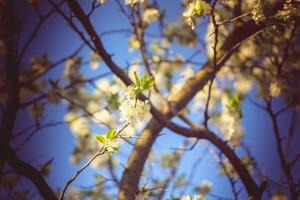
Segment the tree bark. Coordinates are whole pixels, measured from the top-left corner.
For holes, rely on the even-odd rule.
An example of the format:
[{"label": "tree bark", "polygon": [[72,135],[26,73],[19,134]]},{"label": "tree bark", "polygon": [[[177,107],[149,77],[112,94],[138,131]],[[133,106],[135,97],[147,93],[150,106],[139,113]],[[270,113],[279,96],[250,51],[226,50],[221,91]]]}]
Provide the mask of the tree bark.
[{"label": "tree bark", "polygon": [[[135,197],[138,193],[138,187],[131,187],[134,186],[138,186],[139,182],[140,176],[143,170],[144,164],[148,156],[152,146],[155,141],[155,139],[163,128],[163,125],[159,123],[156,119],[152,118],[151,120],[145,128],[141,136],[141,139],[138,139],[132,152],[127,163],[122,179],[120,183],[120,188],[119,199],[135,199]],[[148,139],[142,139],[146,137]]]}]

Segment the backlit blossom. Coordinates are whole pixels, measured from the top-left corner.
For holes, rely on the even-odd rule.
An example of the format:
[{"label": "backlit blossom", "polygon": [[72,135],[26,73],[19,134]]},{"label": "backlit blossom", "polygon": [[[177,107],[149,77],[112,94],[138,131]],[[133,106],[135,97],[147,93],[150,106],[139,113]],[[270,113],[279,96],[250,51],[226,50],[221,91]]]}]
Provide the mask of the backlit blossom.
[{"label": "backlit blossom", "polygon": [[204,195],[208,194],[211,190],[212,186],[212,182],[208,180],[204,179],[200,184],[200,185],[198,189],[201,194]]},{"label": "backlit blossom", "polygon": [[192,30],[196,29],[195,28],[195,23],[193,18],[194,14],[194,10],[195,4],[194,2],[191,2],[183,13],[183,19],[184,23],[190,27],[191,27]]},{"label": "backlit blossom", "polygon": [[87,136],[89,134],[90,128],[88,120],[85,118],[77,116],[75,113],[69,113],[64,117],[65,121],[70,123],[70,128],[72,132],[78,136],[83,137]]},{"label": "backlit blossom", "polygon": [[192,195],[194,196],[190,195],[186,195],[188,196],[181,197],[180,200],[204,200],[204,197],[201,195]]},{"label": "backlit blossom", "polygon": [[96,52],[92,51],[90,53],[90,67],[94,70],[98,68],[99,67],[99,63],[102,59]]},{"label": "backlit blossom", "polygon": [[237,117],[225,111],[221,115],[219,124],[220,126],[220,128],[224,135],[224,139],[234,146],[239,146],[244,135],[244,131],[242,127],[241,126],[241,120]]},{"label": "backlit blossom", "polygon": [[297,16],[297,18],[300,14],[299,15],[300,9],[298,5],[298,7],[294,5],[293,4],[292,0],[286,0],[284,4],[283,9],[278,11],[276,15],[280,18],[286,21],[291,20],[291,19],[293,16]]},{"label": "backlit blossom", "polygon": [[209,4],[208,4],[203,1],[195,0],[197,1],[190,2],[187,7],[183,14],[182,13],[184,23],[189,26],[193,31],[195,28],[195,17],[199,17],[203,15],[204,14],[208,14],[210,10]]},{"label": "backlit blossom", "polygon": [[120,109],[121,113],[120,122],[132,123],[134,124],[140,121],[142,121],[148,118],[150,114],[149,113],[150,109],[150,105],[148,101],[146,101],[144,102],[138,99],[125,99],[127,100],[123,101],[119,109]]},{"label": "backlit blossom", "polygon": [[136,97],[136,93],[134,87],[135,86],[128,86],[125,90],[125,97],[128,99],[135,99]]},{"label": "backlit blossom", "polygon": [[269,88],[270,94],[270,96],[276,97],[280,95],[281,93],[281,89],[278,82],[272,82]]},{"label": "backlit blossom", "polygon": [[273,195],[271,199],[272,200],[288,200],[287,196],[283,193],[281,192],[277,192],[274,194]]},{"label": "backlit blossom", "polygon": [[159,10],[155,8],[149,8],[145,10],[143,14],[143,21],[147,22],[145,23],[150,23],[158,19],[160,15]]},{"label": "backlit blossom", "polygon": [[263,1],[261,0],[257,0],[254,5],[253,7],[252,14],[252,19],[258,24],[259,24],[264,21],[266,20],[266,18],[263,11]]},{"label": "backlit blossom", "polygon": [[144,3],[145,0],[125,0],[125,4],[128,5],[133,6],[139,2],[142,3]]},{"label": "backlit blossom", "polygon": [[131,52],[136,50],[140,48],[140,43],[136,37],[135,36],[131,36],[133,37],[130,37],[128,41],[129,43],[129,51],[131,51]]},{"label": "backlit blossom", "polygon": [[110,153],[115,151],[117,148],[118,150],[121,144],[120,140],[117,138],[116,138],[112,140],[107,140],[105,146],[105,147],[107,151],[108,152]]}]

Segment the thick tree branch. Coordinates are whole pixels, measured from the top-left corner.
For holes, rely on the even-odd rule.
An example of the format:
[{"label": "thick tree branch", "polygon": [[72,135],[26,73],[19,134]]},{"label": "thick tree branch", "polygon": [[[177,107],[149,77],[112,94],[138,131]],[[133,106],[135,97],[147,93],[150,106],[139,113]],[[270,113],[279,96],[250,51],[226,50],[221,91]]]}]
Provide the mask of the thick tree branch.
[{"label": "thick tree branch", "polygon": [[261,193],[261,192],[255,182],[246,168],[238,157],[235,153],[228,145],[228,144],[211,131],[198,129],[190,129],[182,127],[174,123],[169,123],[165,125],[167,126],[166,127],[175,132],[186,137],[194,137],[200,139],[205,139],[212,143],[213,144],[226,156],[236,171],[244,185],[250,197],[254,198],[255,199],[260,199]]},{"label": "thick tree branch", "polygon": [[[0,40],[4,41],[5,45],[6,53],[4,56],[4,66],[8,89],[6,94],[7,98],[5,107],[3,111],[1,122],[0,133],[0,145],[3,146],[9,144],[10,139],[11,139],[19,102],[19,90],[18,69],[16,61],[15,49],[16,45],[16,36],[19,28],[18,23],[17,14],[15,10],[13,1],[9,1],[2,5],[1,3],[0,10]],[[2,156],[0,159],[0,177],[3,171],[5,161]]]},{"label": "thick tree branch", "polygon": [[18,157],[14,151],[7,145],[5,146],[1,146],[0,149],[0,153],[1,157],[4,157],[10,166],[23,176],[30,180],[36,186],[42,197],[46,200],[56,200],[56,196],[43,177],[42,173],[27,163],[18,158]]},{"label": "thick tree branch", "polygon": [[13,130],[15,125],[15,121],[19,107],[19,89],[20,91],[19,78],[17,56],[15,52],[16,46],[16,36],[20,30],[20,26],[14,4],[13,0],[9,1],[5,1],[5,3],[0,5],[0,40],[3,40],[5,44],[4,66],[7,83],[8,87],[7,92],[7,99],[5,107],[2,116],[0,131],[0,174],[1,176],[6,161],[16,172],[32,181],[35,185],[44,199],[54,200],[56,198],[53,192],[44,179],[42,174],[37,170],[33,167],[20,159],[18,157],[14,151],[10,148],[9,144],[12,137]]}]

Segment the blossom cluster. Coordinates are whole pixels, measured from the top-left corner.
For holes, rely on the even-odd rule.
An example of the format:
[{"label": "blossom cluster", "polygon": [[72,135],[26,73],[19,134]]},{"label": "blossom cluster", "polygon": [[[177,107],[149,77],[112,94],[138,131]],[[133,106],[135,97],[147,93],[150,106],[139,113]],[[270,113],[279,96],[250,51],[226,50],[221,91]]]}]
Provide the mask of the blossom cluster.
[{"label": "blossom cluster", "polygon": [[266,18],[263,11],[263,1],[261,0],[257,0],[253,7],[252,14],[252,19],[258,24],[259,24],[264,21],[266,20]]},{"label": "blossom cluster", "polygon": [[158,19],[160,15],[160,13],[158,9],[154,7],[149,7],[151,8],[148,8],[144,11],[143,16],[143,21],[147,23],[148,24]]},{"label": "blossom cluster", "polygon": [[136,84],[131,86],[127,87],[125,93],[125,100],[121,104],[119,108],[120,112],[120,123],[124,123],[123,128],[118,130],[114,129],[109,130],[105,135],[97,135],[96,137],[105,148],[110,155],[119,149],[120,145],[121,145],[119,136],[125,127],[126,128],[129,124],[135,124],[142,121],[146,119],[151,115],[149,113],[150,109],[150,105],[149,101],[143,101],[138,98],[138,96],[142,91],[150,88],[154,83],[154,78],[147,79],[146,75],[143,75],[141,79],[138,76],[136,72],[134,73],[136,81]]},{"label": "blossom cluster", "polygon": [[136,72],[135,74],[136,84],[128,87],[125,92],[125,99],[120,106],[119,111],[120,109],[121,113],[120,122],[124,123],[131,123],[135,124],[136,123],[144,120],[148,118],[150,114],[149,115],[150,108],[150,104],[148,100],[144,101],[140,100],[138,96],[142,91],[150,88],[154,83],[154,79],[149,79],[148,81],[145,75],[140,79],[138,77]]},{"label": "blossom cluster", "polygon": [[209,10],[209,4],[208,4],[203,1],[196,0],[189,3],[186,9],[183,13],[182,15],[184,23],[188,26],[193,30],[195,29],[195,19],[196,17],[200,17],[204,14]]},{"label": "blossom cluster", "polygon": [[299,16],[300,14],[299,15],[300,10],[299,6],[294,5],[292,0],[286,0],[284,4],[283,9],[278,11],[276,15],[281,19],[285,20],[283,21],[287,21],[289,20],[294,16]]},{"label": "blossom cluster", "polygon": [[148,118],[149,116],[150,106],[149,101],[142,101],[139,99],[134,99],[128,98],[121,104],[120,108],[121,114],[120,122],[130,123],[134,123],[134,124],[140,121],[142,121]]}]

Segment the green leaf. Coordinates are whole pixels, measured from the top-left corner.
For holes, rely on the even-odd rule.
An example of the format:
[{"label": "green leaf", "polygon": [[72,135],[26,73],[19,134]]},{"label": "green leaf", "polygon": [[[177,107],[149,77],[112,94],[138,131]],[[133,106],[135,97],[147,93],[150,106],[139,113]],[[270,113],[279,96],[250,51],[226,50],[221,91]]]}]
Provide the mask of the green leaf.
[{"label": "green leaf", "polygon": [[143,89],[145,85],[147,81],[147,79],[146,74],[144,74],[141,79],[141,85]]},{"label": "green leaf", "polygon": [[140,85],[140,80],[138,76],[136,71],[134,71],[135,81],[136,79],[136,84],[139,88],[141,84]]},{"label": "green leaf", "polygon": [[204,11],[204,7],[203,2],[199,1],[201,2],[197,2],[194,9],[195,14],[199,17],[203,15]]},{"label": "green leaf", "polygon": [[111,93],[110,98],[108,100],[109,105],[113,107],[111,108],[117,108],[115,109],[119,108],[120,103],[119,102],[119,94],[117,93]]},{"label": "green leaf", "polygon": [[180,198],[177,198],[171,195],[171,200],[180,200]]},{"label": "green leaf", "polygon": [[229,103],[229,107],[231,111],[237,114],[238,114],[239,118],[242,118],[243,116],[243,115],[241,111],[241,100],[243,100],[243,96],[239,94],[239,95],[234,96],[230,98]]},{"label": "green leaf", "polygon": [[105,137],[101,135],[96,135],[96,139],[102,143],[102,144],[106,145],[106,137]]},{"label": "green leaf", "polygon": [[229,106],[230,108],[234,108],[236,104],[236,103],[235,99],[231,98],[229,101]]},{"label": "green leaf", "polygon": [[111,140],[115,139],[116,135],[116,133],[115,129],[113,129],[109,130],[106,134],[106,138],[110,140]]},{"label": "green leaf", "polygon": [[155,80],[153,76],[151,79],[147,80],[145,87],[145,89],[149,89],[150,88],[154,85],[154,82]]}]

